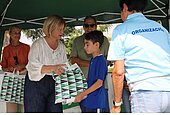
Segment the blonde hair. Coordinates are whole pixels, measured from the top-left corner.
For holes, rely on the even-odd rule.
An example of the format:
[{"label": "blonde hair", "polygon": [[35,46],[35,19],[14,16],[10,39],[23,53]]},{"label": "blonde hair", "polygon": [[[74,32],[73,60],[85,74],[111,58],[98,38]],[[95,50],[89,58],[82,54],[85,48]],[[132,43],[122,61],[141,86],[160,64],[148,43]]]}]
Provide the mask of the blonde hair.
[{"label": "blonde hair", "polygon": [[53,30],[58,26],[58,27],[62,25],[66,26],[65,20],[61,17],[57,15],[51,15],[53,16],[48,16],[48,18],[44,21],[43,30],[43,31],[46,36],[50,36]]}]

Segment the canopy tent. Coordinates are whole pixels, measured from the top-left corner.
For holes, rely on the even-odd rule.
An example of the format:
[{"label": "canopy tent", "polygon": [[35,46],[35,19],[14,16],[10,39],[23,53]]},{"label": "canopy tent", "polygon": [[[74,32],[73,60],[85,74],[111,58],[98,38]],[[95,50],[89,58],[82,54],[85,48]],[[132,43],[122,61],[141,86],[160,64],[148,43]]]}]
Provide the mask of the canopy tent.
[{"label": "canopy tent", "polygon": [[[42,27],[42,24],[45,18],[49,15],[57,14],[63,16],[66,21],[68,25],[81,25],[83,20],[85,16],[90,15],[91,15],[95,16],[99,24],[100,23],[114,23],[121,22],[120,14],[119,1],[120,0],[1,0],[0,7],[1,18],[0,19],[0,27],[2,28],[6,28],[11,25],[15,24],[19,24],[24,28],[33,28]],[[169,4],[169,0],[148,0],[149,2],[146,9],[144,13],[147,17],[152,18],[156,20],[160,20],[164,23],[167,24],[167,17]]]},{"label": "canopy tent", "polygon": [[[64,18],[69,26],[82,25],[83,20],[85,16],[90,15],[96,17],[98,23],[103,24],[114,23],[121,22],[120,14],[119,1],[120,0],[1,0],[0,5],[0,11],[1,15],[0,20],[0,46],[2,46],[3,36],[3,31],[11,26],[11,25],[18,24],[23,28],[35,28],[42,27],[42,24],[44,20],[45,20],[47,16],[56,14],[64,17]],[[148,0],[149,2],[145,11],[144,14],[148,17],[155,20],[160,20],[165,27],[168,28],[168,16],[169,0]]]}]

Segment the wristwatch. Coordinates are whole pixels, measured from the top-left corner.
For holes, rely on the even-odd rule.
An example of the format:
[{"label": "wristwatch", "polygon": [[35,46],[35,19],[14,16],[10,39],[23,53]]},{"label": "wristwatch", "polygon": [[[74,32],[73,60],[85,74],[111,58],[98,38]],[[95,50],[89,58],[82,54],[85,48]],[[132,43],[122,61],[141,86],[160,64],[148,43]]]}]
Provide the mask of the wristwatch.
[{"label": "wristwatch", "polygon": [[113,101],[114,106],[121,106],[122,103],[122,99],[121,102],[117,103],[118,102]]}]

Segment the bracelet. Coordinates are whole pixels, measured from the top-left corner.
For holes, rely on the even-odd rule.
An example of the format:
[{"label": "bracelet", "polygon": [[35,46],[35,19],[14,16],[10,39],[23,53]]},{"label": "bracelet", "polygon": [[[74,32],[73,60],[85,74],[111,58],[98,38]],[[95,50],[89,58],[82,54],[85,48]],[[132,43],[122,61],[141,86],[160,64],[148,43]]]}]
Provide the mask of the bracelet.
[{"label": "bracelet", "polygon": [[122,104],[122,99],[121,102],[117,103],[118,102],[112,101],[114,102],[114,106],[121,106]]}]

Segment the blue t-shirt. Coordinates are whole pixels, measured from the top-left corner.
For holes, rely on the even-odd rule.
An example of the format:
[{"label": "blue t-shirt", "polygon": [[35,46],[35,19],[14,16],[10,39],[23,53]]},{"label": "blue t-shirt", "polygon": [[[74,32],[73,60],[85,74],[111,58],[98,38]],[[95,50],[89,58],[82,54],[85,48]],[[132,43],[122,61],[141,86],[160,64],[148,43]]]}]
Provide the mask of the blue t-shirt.
[{"label": "blue t-shirt", "polygon": [[108,98],[107,92],[104,86],[104,82],[106,78],[108,69],[107,67],[107,63],[105,57],[102,55],[98,55],[100,56],[96,56],[96,57],[91,59],[89,69],[88,75],[88,79],[87,84],[88,82],[88,88],[92,86],[98,79],[103,80],[103,84],[102,87],[99,88],[93,92],[89,94],[88,94],[87,98],[85,98],[82,102],[85,107],[94,109],[98,109],[98,108],[100,109],[108,107],[107,97]]},{"label": "blue t-shirt", "polygon": [[[109,48],[108,57],[107,59],[112,61],[119,60],[124,60],[125,62],[125,74],[128,84],[134,83],[139,83],[135,88],[134,90],[153,90],[170,91],[170,41],[170,36],[168,32],[163,26],[156,22],[148,19],[141,13],[136,13],[129,15],[126,21],[115,28],[112,35],[112,40]],[[169,84],[168,86],[165,85]]]}]

